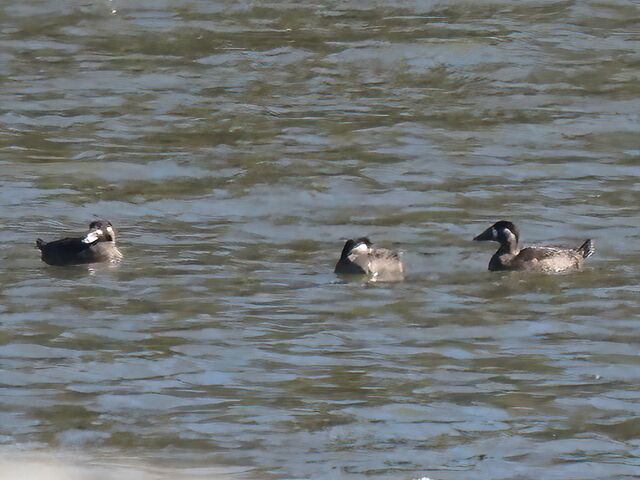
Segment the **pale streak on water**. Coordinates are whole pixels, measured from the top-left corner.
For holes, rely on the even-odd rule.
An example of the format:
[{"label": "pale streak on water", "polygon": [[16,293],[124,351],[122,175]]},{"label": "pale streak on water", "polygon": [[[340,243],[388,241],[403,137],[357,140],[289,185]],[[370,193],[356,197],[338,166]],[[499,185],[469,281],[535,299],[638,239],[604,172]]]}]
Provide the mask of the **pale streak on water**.
[{"label": "pale streak on water", "polygon": [[[636,478],[640,469],[640,309],[638,256],[640,187],[640,7],[626,1],[328,2],[323,7],[274,2],[7,0],[0,7],[0,440],[5,452],[59,451],[83,457],[80,468],[130,465],[133,476],[153,467],[160,477],[259,478],[606,479]],[[490,273],[485,270],[494,246],[470,242],[473,236],[501,217],[517,221],[526,241],[577,244],[594,237],[598,250],[586,272],[561,277]],[[41,264],[32,242],[81,231],[95,217],[107,217],[119,228],[126,261],[118,267],[54,268]],[[345,238],[362,235],[405,251],[410,274],[404,284],[372,285],[338,282],[331,270]]]}]

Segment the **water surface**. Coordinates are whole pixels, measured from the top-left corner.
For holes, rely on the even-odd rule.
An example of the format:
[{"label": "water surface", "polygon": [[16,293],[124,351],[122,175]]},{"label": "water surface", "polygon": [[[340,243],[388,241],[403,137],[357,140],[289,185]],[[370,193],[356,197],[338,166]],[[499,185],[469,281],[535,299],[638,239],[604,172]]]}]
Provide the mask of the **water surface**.
[{"label": "water surface", "polygon": [[[639,138],[640,12],[636,3],[620,1],[476,2],[326,2],[323,6],[281,2],[123,1],[66,2],[6,1],[0,8],[0,437],[4,456],[55,451],[71,455],[70,463],[89,476],[125,466],[134,478],[210,478],[567,479],[633,478],[640,471],[639,266],[640,142]],[[488,273],[486,267],[495,246],[471,242],[471,238],[502,217],[518,223],[525,242],[578,245],[591,236],[598,250],[583,273],[557,276]],[[33,241],[81,232],[93,218],[109,218],[119,230],[125,261],[119,266],[52,268],[40,262]],[[331,271],[345,239],[363,235],[404,252],[410,276],[400,285],[340,281]]]}]

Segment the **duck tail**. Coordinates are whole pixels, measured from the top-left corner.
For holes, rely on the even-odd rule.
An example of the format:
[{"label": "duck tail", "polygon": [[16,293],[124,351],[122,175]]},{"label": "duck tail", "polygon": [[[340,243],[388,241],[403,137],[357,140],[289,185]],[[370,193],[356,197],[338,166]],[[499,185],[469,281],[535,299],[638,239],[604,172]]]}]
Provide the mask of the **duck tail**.
[{"label": "duck tail", "polygon": [[589,257],[595,253],[595,248],[594,243],[591,239],[587,239],[577,250],[582,256],[585,259]]},{"label": "duck tail", "polygon": [[42,239],[38,238],[36,241],[36,245],[39,250],[42,250],[43,248],[46,244]]}]

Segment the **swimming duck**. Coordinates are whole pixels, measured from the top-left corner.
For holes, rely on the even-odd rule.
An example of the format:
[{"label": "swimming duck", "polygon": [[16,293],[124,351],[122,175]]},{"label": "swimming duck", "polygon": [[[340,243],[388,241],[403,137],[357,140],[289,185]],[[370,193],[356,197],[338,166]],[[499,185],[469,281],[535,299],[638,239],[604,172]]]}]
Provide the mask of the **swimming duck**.
[{"label": "swimming duck", "polygon": [[399,253],[391,250],[380,248],[372,248],[372,244],[370,240],[364,236],[355,240],[351,239],[346,242],[342,251],[341,256],[336,265],[334,272],[338,274],[351,274],[366,275],[370,276],[372,281],[398,281],[403,279],[404,267]]},{"label": "swimming duck", "polygon": [[66,238],[49,242],[45,242],[38,237],[36,244],[41,253],[42,260],[49,265],[68,265],[115,261],[120,260],[123,256],[116,246],[116,235],[112,225],[108,220],[92,221],[87,234],[81,238]]},{"label": "swimming duck", "polygon": [[595,251],[594,245],[591,239],[586,240],[579,248],[570,248],[535,246],[519,249],[519,231],[511,221],[499,221],[474,238],[475,241],[495,241],[501,244],[499,249],[491,258],[488,269],[492,271],[511,270],[529,270],[552,273],[558,273],[581,267],[585,259],[591,256]]}]

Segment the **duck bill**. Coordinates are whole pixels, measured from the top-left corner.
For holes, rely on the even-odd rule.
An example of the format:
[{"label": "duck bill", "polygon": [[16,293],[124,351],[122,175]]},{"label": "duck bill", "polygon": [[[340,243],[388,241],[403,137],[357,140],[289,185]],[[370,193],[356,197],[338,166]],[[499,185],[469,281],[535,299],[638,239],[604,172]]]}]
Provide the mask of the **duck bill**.
[{"label": "duck bill", "polygon": [[495,240],[497,235],[495,230],[492,226],[473,239],[475,241],[488,241]]},{"label": "duck bill", "polygon": [[100,229],[91,229],[82,240],[83,243],[91,244],[97,242],[103,234],[102,230]]}]

